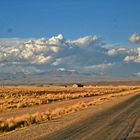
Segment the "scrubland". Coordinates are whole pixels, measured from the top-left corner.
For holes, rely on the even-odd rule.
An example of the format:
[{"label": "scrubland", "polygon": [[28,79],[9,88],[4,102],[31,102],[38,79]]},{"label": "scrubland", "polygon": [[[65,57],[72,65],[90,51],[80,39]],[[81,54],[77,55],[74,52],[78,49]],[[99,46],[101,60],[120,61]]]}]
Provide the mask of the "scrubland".
[{"label": "scrubland", "polygon": [[23,108],[36,105],[45,104],[46,104],[57,101],[75,99],[80,98],[89,97],[108,94],[119,93],[124,91],[131,90],[138,88],[139,87],[128,87],[124,86],[120,87],[94,87],[76,88],[70,87],[66,88],[61,86],[40,87],[30,86],[18,86],[16,87],[1,87],[0,90],[0,111],[4,111],[9,109],[18,108]]},{"label": "scrubland", "polygon": [[[61,107],[61,105],[56,108],[57,109],[51,110],[46,107],[46,111],[33,113],[23,114],[16,117],[2,118],[0,118],[0,130],[1,134],[8,131],[15,130],[15,129],[29,126],[33,124],[37,124],[42,122],[46,122],[66,114],[74,112],[87,108],[91,106],[97,105],[116,97],[121,96],[125,96],[131,94],[133,94],[140,91],[140,87],[138,86],[89,86],[81,87],[73,88],[75,87],[54,86],[6,86],[4,87],[0,87],[0,111],[1,113],[5,113],[8,111],[15,111],[21,110],[24,108],[28,108],[32,107],[33,110],[35,106],[39,106],[43,104],[52,104],[56,102],[58,102],[70,100],[79,99],[79,102],[73,104],[69,106],[64,107],[66,106]],[[89,102],[85,102],[81,99],[85,98],[88,98],[95,97],[93,96],[98,97]]]}]

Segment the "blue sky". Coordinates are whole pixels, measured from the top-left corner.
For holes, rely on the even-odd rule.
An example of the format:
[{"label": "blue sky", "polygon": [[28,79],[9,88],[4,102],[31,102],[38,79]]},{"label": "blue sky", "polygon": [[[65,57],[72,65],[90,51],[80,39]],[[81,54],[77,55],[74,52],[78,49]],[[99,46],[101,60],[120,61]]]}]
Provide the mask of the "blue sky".
[{"label": "blue sky", "polygon": [[49,37],[60,33],[64,34],[66,38],[76,38],[82,36],[89,35],[93,35],[95,34],[103,37],[107,42],[114,43],[123,43],[128,44],[128,36],[135,32],[140,33],[140,27],[139,29],[140,21],[139,15],[140,11],[140,0],[106,0],[108,1],[102,0],[0,0],[0,37],[3,38],[15,37],[26,38],[30,38]]},{"label": "blue sky", "polygon": [[77,73],[102,77],[110,76],[115,77],[133,77],[140,78],[140,15],[139,17],[140,9],[140,0],[73,0],[0,0],[0,74],[3,75],[9,73],[13,75],[15,74],[22,73],[26,75],[30,74],[33,75],[44,73],[55,72]]}]

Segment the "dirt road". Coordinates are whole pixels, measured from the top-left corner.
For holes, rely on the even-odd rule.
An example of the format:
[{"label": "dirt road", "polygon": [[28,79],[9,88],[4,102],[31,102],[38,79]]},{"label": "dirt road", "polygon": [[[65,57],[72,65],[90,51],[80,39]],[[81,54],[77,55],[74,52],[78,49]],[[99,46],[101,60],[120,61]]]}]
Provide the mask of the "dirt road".
[{"label": "dirt road", "polygon": [[40,139],[44,140],[46,139],[53,140],[66,140],[64,139],[73,140],[109,140],[122,139],[126,140],[129,135],[129,134],[133,129],[135,125],[135,123],[140,116],[140,95],[137,95],[133,97],[120,104],[102,112],[96,115],[90,116],[89,115],[87,119],[81,121],[74,125],[67,127],[48,136]]},{"label": "dirt road", "polygon": [[0,137],[0,140],[35,140],[33,139],[40,140],[128,140],[140,140],[140,131],[137,131],[137,135],[133,134],[134,133],[135,133],[134,129],[140,130],[138,124],[140,116],[140,94],[137,94],[133,96],[118,97],[118,98],[100,105],[82,110],[81,111],[66,115],[56,120],[51,121],[43,124],[31,126],[31,127],[21,130],[13,132],[4,136]]}]

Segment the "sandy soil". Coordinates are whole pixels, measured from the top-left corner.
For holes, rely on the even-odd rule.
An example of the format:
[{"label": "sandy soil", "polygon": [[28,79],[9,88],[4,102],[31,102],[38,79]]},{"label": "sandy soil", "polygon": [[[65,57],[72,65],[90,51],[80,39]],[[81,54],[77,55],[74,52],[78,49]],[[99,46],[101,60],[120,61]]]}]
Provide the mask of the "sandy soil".
[{"label": "sandy soil", "polygon": [[48,122],[37,125],[30,126],[30,127],[14,131],[0,137],[0,140],[47,140],[80,140],[78,139],[85,140],[116,140],[122,139],[120,140],[127,139],[136,138],[135,133],[137,131],[137,139],[139,140],[140,138],[140,131],[136,130],[140,130],[139,124],[140,110],[139,105],[140,107],[140,94],[135,94],[133,95],[126,96],[120,97],[118,97],[110,101],[105,102],[105,103],[82,110],[77,112],[62,116],[63,117]]}]

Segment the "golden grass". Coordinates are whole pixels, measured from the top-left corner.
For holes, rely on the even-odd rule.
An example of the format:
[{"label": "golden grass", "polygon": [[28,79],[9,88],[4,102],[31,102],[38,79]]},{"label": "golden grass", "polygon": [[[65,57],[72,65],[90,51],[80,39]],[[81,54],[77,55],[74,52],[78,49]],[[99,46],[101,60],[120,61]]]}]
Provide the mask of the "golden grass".
[{"label": "golden grass", "polygon": [[68,107],[62,108],[58,108],[54,110],[50,111],[47,110],[47,111],[41,113],[29,114],[24,115],[14,118],[5,119],[1,118],[0,121],[0,132],[5,132],[15,130],[15,129],[29,126],[33,124],[37,124],[45,121],[45,122],[56,118],[66,114],[78,111],[89,107],[92,106],[103,103],[108,100],[112,99],[112,98],[121,96],[125,96],[129,94],[135,93],[140,91],[139,89],[133,89],[135,90],[123,91],[125,92],[110,94],[106,95],[99,97],[99,98],[89,102],[80,102],[76,104],[74,104]]},{"label": "golden grass", "polygon": [[140,88],[140,87],[131,86],[133,87],[125,86],[115,86],[117,87],[111,86],[104,86],[96,87],[92,86],[81,88],[76,88],[70,87],[66,88],[62,86],[39,87],[39,86],[8,86],[4,87],[0,87],[0,111],[3,111],[15,108],[21,108],[28,107],[36,105],[46,104],[57,101],[65,100],[69,100],[73,99],[89,97],[101,95],[117,93],[138,89]]}]

